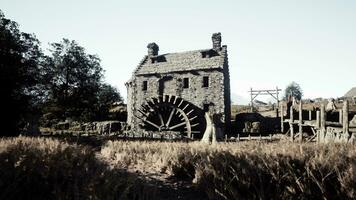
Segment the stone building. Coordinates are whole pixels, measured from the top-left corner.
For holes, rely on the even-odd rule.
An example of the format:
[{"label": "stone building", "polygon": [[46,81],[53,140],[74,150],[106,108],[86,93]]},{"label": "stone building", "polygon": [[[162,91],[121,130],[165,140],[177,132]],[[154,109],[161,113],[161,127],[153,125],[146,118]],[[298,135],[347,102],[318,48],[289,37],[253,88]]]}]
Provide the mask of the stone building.
[{"label": "stone building", "polygon": [[221,44],[221,33],[214,33],[212,36],[212,48],[201,50],[190,51],[175,53],[159,54],[159,46],[155,43],[148,44],[148,54],[145,55],[135,70],[132,77],[126,84],[128,92],[127,107],[128,105],[128,123],[134,131],[139,132],[143,130],[167,132],[175,132],[188,137],[202,137],[206,126],[206,121],[204,117],[204,113],[209,110],[213,113],[218,120],[224,128],[229,128],[230,124],[230,111],[231,107],[230,92],[230,84],[227,51],[227,46]]}]

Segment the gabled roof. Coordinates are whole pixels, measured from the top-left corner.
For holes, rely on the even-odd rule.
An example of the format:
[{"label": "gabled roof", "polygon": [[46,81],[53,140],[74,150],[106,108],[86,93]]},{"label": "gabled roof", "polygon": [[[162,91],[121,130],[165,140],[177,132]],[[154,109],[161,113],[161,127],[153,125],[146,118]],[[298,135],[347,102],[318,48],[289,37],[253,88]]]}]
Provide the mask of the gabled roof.
[{"label": "gabled roof", "polygon": [[345,97],[355,97],[356,95],[356,87],[353,88],[347,92],[344,96]]},{"label": "gabled roof", "polygon": [[226,46],[223,46],[219,52],[213,49],[198,50],[175,53],[170,53],[151,57],[145,56],[144,60],[140,64],[136,70],[134,75],[141,75],[162,73],[177,72],[189,71],[196,70],[221,69],[224,67],[225,58],[227,55],[226,50]]}]

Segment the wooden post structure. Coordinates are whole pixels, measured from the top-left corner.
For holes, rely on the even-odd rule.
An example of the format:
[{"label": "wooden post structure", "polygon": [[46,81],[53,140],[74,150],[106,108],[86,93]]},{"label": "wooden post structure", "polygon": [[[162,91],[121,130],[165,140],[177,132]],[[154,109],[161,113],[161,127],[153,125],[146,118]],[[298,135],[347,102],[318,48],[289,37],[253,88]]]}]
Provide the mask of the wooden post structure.
[{"label": "wooden post structure", "polygon": [[320,111],[316,111],[316,120],[315,127],[317,131],[316,140],[318,144],[320,141]]},{"label": "wooden post structure", "polygon": [[339,122],[342,126],[343,124],[343,109],[339,109]]},{"label": "wooden post structure", "polygon": [[299,139],[301,143],[303,139],[303,132],[302,127],[303,123],[302,114],[302,100],[300,100],[299,105]]},{"label": "wooden post structure", "polygon": [[312,112],[313,111],[309,110],[309,121],[313,120],[312,119]]},{"label": "wooden post structure", "polygon": [[320,111],[316,111],[316,123],[315,127],[318,129],[320,129]]},{"label": "wooden post structure", "polygon": [[346,133],[348,137],[349,131],[349,124],[348,115],[349,107],[348,102],[346,99],[343,106],[343,132],[344,136]]},{"label": "wooden post structure", "polygon": [[279,97],[278,93],[279,95],[279,90],[277,86],[276,88],[276,97],[277,101],[276,110],[276,117],[278,118],[279,117],[278,115],[279,111],[278,113],[279,105]]},{"label": "wooden post structure", "polygon": [[280,108],[281,114],[280,112],[281,120],[281,133],[284,133],[284,111],[283,104],[281,104]]},{"label": "wooden post structure", "polygon": [[251,114],[253,111],[253,94],[252,96],[253,92],[252,88],[250,89],[251,95],[251,100],[250,105],[251,103],[250,107],[251,105]]},{"label": "wooden post structure", "polygon": [[291,140],[293,143],[294,139],[294,129],[293,125],[294,121],[293,110],[293,106],[291,106],[290,109],[290,118],[289,122],[290,126]]},{"label": "wooden post structure", "polygon": [[320,118],[320,139],[323,140],[324,140],[324,139],[326,132],[326,120],[325,105],[323,104],[321,105]]}]

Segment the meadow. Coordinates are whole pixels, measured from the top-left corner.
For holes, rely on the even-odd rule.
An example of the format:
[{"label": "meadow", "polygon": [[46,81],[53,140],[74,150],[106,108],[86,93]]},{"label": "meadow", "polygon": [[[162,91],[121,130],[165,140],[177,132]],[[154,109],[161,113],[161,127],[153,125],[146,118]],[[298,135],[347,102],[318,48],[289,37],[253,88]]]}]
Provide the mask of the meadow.
[{"label": "meadow", "polygon": [[0,139],[0,199],[355,199],[356,193],[356,145],[332,144],[324,145],[311,143],[307,144],[290,143],[285,141],[275,142],[252,141],[231,143],[219,143],[215,145],[208,145],[197,142],[121,141],[117,140],[104,142],[100,147],[93,148],[92,146],[50,138],[17,137]]}]

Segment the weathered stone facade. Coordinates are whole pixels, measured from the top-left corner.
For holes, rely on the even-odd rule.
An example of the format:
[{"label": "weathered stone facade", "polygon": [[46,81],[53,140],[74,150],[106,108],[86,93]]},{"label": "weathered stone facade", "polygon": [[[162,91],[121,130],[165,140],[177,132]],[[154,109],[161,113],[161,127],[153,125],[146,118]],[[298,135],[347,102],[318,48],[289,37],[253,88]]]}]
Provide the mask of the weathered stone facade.
[{"label": "weathered stone facade", "polygon": [[[156,43],[151,43],[147,46],[148,50],[148,54],[143,58],[134,72],[132,77],[126,84],[128,92],[127,107],[128,105],[128,123],[134,130],[139,131],[145,129],[142,125],[149,123],[154,119],[145,121],[155,113],[160,113],[159,119],[162,119],[163,113],[167,108],[159,109],[161,111],[153,111],[160,107],[169,105],[168,108],[173,110],[179,109],[182,115],[187,116],[187,119],[198,118],[201,126],[205,123],[202,121],[204,117],[203,113],[208,109],[212,109],[214,113],[221,116],[221,121],[228,129],[230,124],[230,108],[231,110],[229,70],[226,46],[221,46],[221,33],[216,33],[212,35],[213,48],[209,49],[183,52],[179,53],[158,54],[159,47]],[[168,126],[174,112],[167,111],[167,114],[161,122],[154,123],[153,127],[161,126],[163,131],[167,123],[166,129],[170,130]],[[194,110],[195,116],[188,111]],[[194,126],[193,121],[190,125]]]}]

